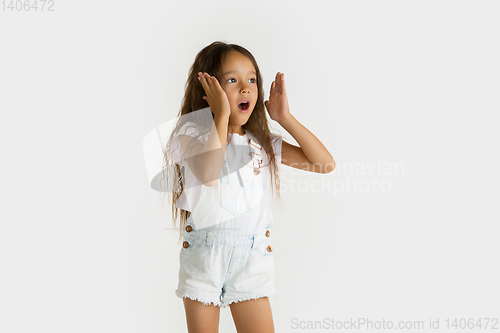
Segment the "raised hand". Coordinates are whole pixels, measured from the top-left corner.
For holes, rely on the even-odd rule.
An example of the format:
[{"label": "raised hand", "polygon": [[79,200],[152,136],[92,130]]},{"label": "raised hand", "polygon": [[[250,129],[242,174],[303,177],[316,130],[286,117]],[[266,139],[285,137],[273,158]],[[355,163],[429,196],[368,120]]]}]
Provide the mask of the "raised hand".
[{"label": "raised hand", "polygon": [[291,116],[289,109],[288,101],[286,93],[284,77],[283,73],[278,72],[276,75],[275,81],[272,82],[270,92],[269,100],[266,100],[264,103],[270,116],[272,120],[279,121],[285,120]]},{"label": "raised hand", "polygon": [[220,115],[229,117],[230,113],[230,106],[229,101],[225,92],[218,81],[214,76],[210,76],[207,72],[203,73],[199,72],[198,77],[202,85],[207,96],[203,96],[203,99],[207,101],[210,107],[212,113],[216,116]]}]

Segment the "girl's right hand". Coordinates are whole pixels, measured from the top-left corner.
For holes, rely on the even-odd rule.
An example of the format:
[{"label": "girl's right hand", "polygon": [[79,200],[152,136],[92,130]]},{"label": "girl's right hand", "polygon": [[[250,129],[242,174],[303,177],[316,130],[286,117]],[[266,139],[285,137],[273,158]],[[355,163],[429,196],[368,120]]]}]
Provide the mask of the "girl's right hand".
[{"label": "girl's right hand", "polygon": [[229,117],[230,113],[230,105],[227,96],[225,92],[218,81],[215,77],[211,76],[207,73],[203,73],[199,72],[198,77],[202,85],[207,96],[203,96],[203,99],[208,102],[209,105],[212,112],[216,116],[225,116]]}]

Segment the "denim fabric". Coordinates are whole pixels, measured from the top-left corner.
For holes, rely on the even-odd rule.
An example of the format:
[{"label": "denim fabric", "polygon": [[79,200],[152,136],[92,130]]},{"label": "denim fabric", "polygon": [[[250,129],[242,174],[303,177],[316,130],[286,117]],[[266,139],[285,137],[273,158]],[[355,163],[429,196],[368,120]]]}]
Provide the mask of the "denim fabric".
[{"label": "denim fabric", "polygon": [[263,297],[273,297],[278,295],[274,283],[274,251],[271,244],[270,228],[249,234],[236,233],[223,230],[195,229],[192,219],[188,218],[186,226],[183,232],[183,245],[179,254],[180,263],[178,287],[175,294],[180,298],[187,297],[208,304],[221,307],[225,307],[234,302]]}]

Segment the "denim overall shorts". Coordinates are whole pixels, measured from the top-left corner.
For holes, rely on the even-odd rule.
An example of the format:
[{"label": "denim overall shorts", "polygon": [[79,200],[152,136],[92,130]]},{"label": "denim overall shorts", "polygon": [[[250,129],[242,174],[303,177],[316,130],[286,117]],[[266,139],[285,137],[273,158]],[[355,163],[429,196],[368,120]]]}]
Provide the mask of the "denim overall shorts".
[{"label": "denim overall shorts", "polygon": [[[261,200],[262,182],[260,175],[256,176],[251,168],[235,166],[237,171],[223,175],[219,180],[220,190],[215,186],[206,190],[215,192],[202,194],[194,213],[190,215],[183,230],[183,241],[179,256],[180,263],[178,287],[175,294],[180,298],[186,297],[203,303],[226,308],[231,303],[263,297],[273,297],[278,295],[275,288],[274,277],[274,253],[271,241],[271,231],[269,227],[247,234],[234,230],[215,229],[205,228],[211,222],[205,222],[202,216],[206,215],[213,219],[225,219],[226,212],[233,216],[246,212],[256,204],[253,200]],[[206,206],[211,207],[210,214],[200,214],[198,209]],[[238,189],[239,184],[249,187],[245,193],[240,193]]]},{"label": "denim overall shorts", "polygon": [[273,297],[277,295],[274,283],[274,263],[273,248],[271,244],[271,232],[269,228],[250,234],[242,234],[221,230],[204,229],[196,230],[188,217],[183,233],[183,243],[179,255],[180,263],[178,287],[175,294],[180,298],[187,297],[201,302],[207,305],[213,303],[214,306],[227,307],[230,303],[263,297]]}]

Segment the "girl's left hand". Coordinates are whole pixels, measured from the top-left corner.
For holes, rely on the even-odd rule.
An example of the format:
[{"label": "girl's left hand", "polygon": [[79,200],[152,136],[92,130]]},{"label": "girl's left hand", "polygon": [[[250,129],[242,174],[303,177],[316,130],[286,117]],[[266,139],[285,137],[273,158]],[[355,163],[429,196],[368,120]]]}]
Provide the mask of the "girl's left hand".
[{"label": "girl's left hand", "polygon": [[284,75],[283,73],[278,72],[275,81],[272,82],[271,86],[269,99],[264,102],[266,108],[272,120],[280,122],[280,121],[288,119],[291,115],[289,111],[288,99],[287,98],[285,86]]}]

